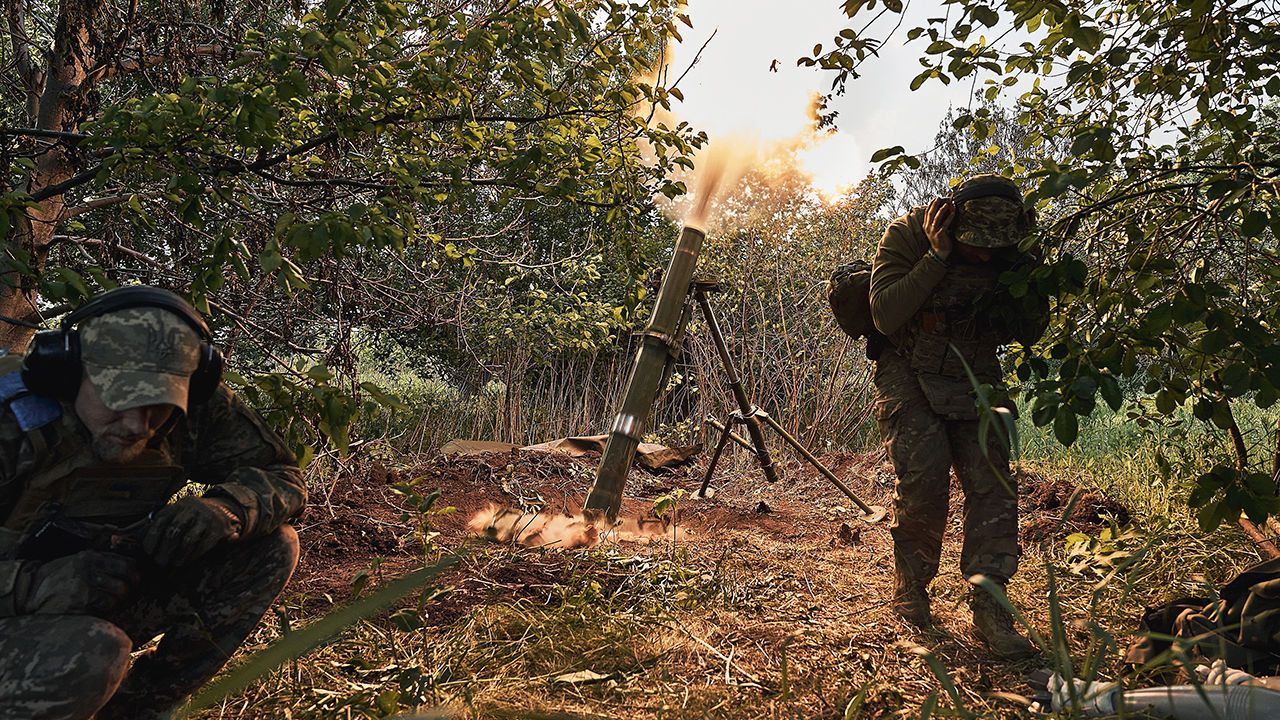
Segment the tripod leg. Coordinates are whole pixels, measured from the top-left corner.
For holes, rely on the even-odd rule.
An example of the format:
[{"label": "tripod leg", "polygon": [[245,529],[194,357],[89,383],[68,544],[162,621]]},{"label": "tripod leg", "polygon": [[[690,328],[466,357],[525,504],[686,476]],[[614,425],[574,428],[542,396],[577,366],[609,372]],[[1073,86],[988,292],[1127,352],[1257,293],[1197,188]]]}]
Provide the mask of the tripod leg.
[{"label": "tripod leg", "polygon": [[753,415],[745,419],[749,434],[754,445],[757,460],[765,476],[766,481],[772,483],[777,482],[778,476],[769,450],[765,442],[762,429],[758,421]]},{"label": "tripod leg", "polygon": [[739,409],[739,414],[743,417],[756,453],[757,460],[768,482],[776,482],[778,477],[759,422],[755,415],[755,408],[751,403],[742,384],[713,310],[704,292],[698,289],[695,293],[695,299],[704,314],[708,327]]},{"label": "tripod leg", "polygon": [[814,466],[822,474],[847,496],[860,509],[867,515],[873,514],[875,510],[866,504],[854,494],[852,490],[827,468],[806,448],[795,438],[783,428],[777,420],[768,415],[764,415],[764,420],[798,453]]},{"label": "tripod leg", "polygon": [[707,493],[711,479],[718,463],[730,439],[732,429],[728,426],[722,426],[722,431],[714,452],[711,458],[700,489],[698,492],[697,497],[703,498],[707,497]]},{"label": "tripod leg", "polygon": [[[747,440],[735,433],[730,432],[729,438],[737,444],[747,450],[754,452],[755,450],[754,446]],[[713,417],[709,416],[704,420],[704,426],[708,425],[719,431],[726,431],[726,426],[722,424]]]}]

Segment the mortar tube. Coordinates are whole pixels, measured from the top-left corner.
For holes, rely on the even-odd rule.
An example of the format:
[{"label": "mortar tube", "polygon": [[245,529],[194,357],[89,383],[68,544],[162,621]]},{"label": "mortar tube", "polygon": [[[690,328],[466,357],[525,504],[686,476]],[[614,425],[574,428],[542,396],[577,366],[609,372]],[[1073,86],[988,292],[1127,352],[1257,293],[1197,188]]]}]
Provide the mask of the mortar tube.
[{"label": "mortar tube", "polygon": [[611,521],[617,517],[627,477],[660,387],[685,305],[705,234],[701,229],[685,225],[681,231],[662,281],[650,320],[635,358],[620,408],[612,425],[595,481],[583,508],[588,514],[603,512]]}]

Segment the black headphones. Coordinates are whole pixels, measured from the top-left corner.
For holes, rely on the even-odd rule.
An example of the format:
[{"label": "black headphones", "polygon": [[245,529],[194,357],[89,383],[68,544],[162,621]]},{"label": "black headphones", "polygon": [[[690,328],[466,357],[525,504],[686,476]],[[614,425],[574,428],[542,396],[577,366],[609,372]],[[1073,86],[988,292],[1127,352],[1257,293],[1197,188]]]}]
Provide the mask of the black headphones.
[{"label": "black headphones", "polygon": [[167,310],[185,321],[201,338],[198,365],[189,382],[188,407],[209,400],[221,381],[224,361],[221,352],[214,346],[211,333],[204,319],[190,304],[173,292],[149,286],[130,286],[115,289],[102,293],[68,315],[61,321],[59,329],[41,331],[36,334],[23,361],[22,378],[26,388],[35,394],[71,401],[77,396],[83,374],[79,331],[75,326],[84,320],[124,309],[146,307]]}]

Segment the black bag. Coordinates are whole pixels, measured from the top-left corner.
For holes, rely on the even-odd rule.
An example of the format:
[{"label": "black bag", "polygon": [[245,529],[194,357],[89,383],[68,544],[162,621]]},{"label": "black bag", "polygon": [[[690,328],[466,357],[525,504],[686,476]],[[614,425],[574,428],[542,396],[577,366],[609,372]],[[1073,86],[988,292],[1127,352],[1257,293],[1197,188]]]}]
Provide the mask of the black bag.
[{"label": "black bag", "polygon": [[[1218,600],[1199,598],[1180,598],[1161,607],[1148,610],[1142,621],[1142,629],[1147,632],[1190,641],[1199,654],[1209,658],[1222,658],[1229,667],[1246,671],[1256,675],[1273,675],[1280,670],[1280,560],[1269,560],[1248,568],[1221,589]],[[1143,637],[1130,646],[1125,661],[1132,665],[1141,665],[1150,662],[1172,645],[1170,641],[1156,637]]]},{"label": "black bag", "polygon": [[828,283],[827,298],[838,325],[846,334],[855,339],[867,337],[867,359],[877,360],[888,341],[886,337],[877,330],[872,318],[869,294],[872,270],[872,264],[863,260],[856,260],[837,267],[832,273]]}]

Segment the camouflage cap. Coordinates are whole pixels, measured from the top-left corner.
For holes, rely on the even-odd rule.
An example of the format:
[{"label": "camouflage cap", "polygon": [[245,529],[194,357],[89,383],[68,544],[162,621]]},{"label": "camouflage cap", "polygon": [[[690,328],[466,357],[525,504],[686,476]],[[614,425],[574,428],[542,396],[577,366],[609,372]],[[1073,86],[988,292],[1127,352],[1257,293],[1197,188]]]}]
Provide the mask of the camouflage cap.
[{"label": "camouflage cap", "polygon": [[983,174],[969,178],[957,186],[953,195],[957,203],[957,215],[954,227],[954,237],[956,241],[972,246],[988,248],[999,248],[1017,245],[1031,230],[1020,190],[1014,182],[1000,175]]},{"label": "camouflage cap", "polygon": [[119,310],[85,320],[80,327],[81,358],[86,373],[108,408],[119,411],[156,404],[170,404],[186,412],[190,378],[199,365],[201,339],[183,318],[167,310],[151,307],[133,307]]}]

